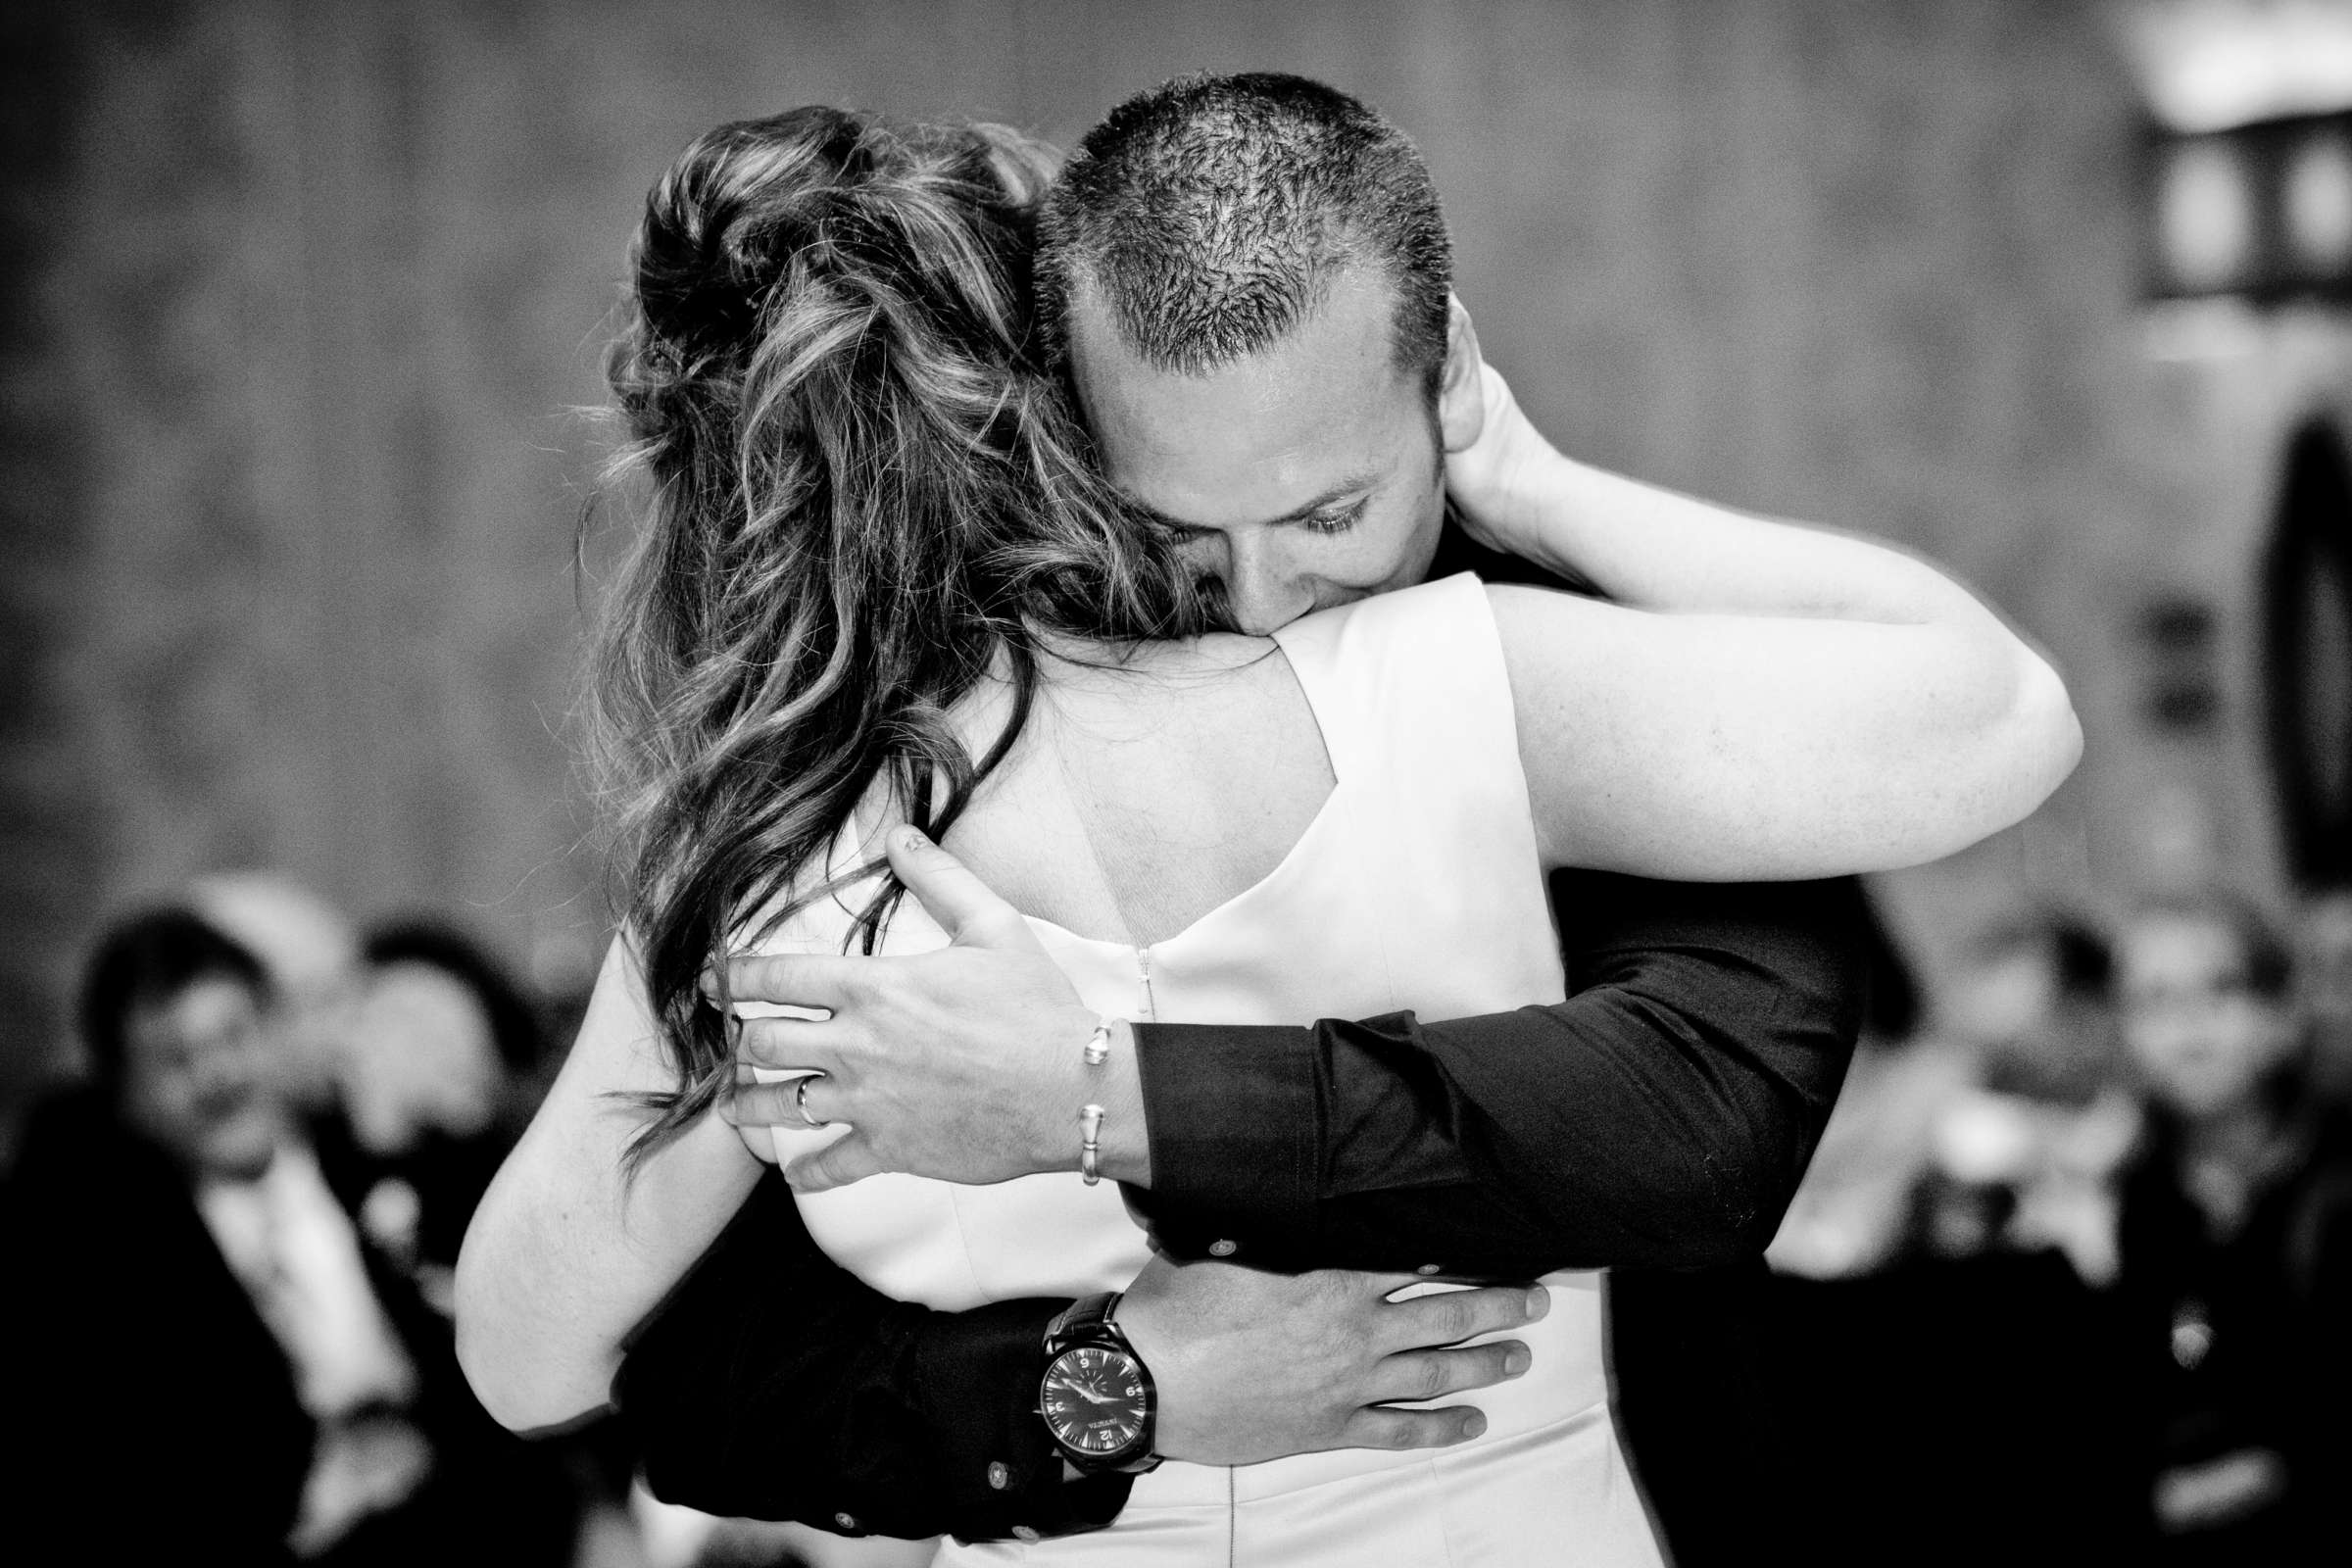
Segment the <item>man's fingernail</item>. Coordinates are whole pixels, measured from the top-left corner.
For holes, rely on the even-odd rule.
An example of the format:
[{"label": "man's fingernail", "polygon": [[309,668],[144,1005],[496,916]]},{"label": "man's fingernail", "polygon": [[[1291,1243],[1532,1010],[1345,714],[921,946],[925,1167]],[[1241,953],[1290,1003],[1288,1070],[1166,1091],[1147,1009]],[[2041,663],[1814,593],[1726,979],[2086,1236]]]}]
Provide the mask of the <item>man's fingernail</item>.
[{"label": "man's fingernail", "polygon": [[1544,1287],[1538,1286],[1530,1289],[1527,1295],[1527,1308],[1528,1316],[1531,1321],[1540,1319],[1547,1313],[1549,1302],[1548,1293]]},{"label": "man's fingernail", "polygon": [[1524,1374],[1531,1363],[1531,1353],[1523,1348],[1516,1348],[1506,1352],[1504,1363],[1505,1376],[1514,1378]]},{"label": "man's fingernail", "polygon": [[924,833],[910,825],[905,825],[898,829],[896,835],[898,846],[904,851],[918,852],[932,847],[931,842]]},{"label": "man's fingernail", "polygon": [[1482,1435],[1487,1427],[1487,1419],[1483,1413],[1473,1410],[1461,1422],[1461,1432],[1466,1439],[1474,1439]]}]

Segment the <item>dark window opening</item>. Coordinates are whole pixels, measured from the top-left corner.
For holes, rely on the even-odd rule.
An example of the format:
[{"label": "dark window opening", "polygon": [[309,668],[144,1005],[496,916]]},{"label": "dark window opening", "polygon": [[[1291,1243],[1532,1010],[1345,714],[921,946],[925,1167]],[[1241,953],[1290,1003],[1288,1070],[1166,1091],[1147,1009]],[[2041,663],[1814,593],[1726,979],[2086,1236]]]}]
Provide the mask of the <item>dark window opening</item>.
[{"label": "dark window opening", "polygon": [[2339,435],[2326,423],[2314,422],[2297,433],[2287,449],[2284,478],[2264,580],[2268,736],[2290,873],[2306,889],[2352,884],[2352,467]]}]

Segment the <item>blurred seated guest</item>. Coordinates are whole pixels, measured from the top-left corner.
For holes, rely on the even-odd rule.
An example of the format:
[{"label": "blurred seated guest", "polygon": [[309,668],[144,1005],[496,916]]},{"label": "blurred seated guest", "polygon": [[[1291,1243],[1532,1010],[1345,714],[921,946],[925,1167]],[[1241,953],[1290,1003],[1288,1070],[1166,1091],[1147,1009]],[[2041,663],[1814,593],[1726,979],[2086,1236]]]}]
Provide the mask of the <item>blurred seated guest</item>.
[{"label": "blurred seated guest", "polygon": [[361,977],[338,1055],[348,1140],[328,1159],[329,1174],[373,1240],[412,1269],[428,1298],[446,1310],[450,1281],[466,1224],[531,1107],[519,1102],[539,1064],[543,1040],[538,1012],[518,985],[485,949],[453,927],[428,919],[406,919],[373,928],[361,943]]},{"label": "blurred seated guest", "polygon": [[162,909],[131,918],[103,940],[85,974],[78,1012],[91,1082],[36,1109],[12,1193],[12,1345],[20,1355],[17,1450],[34,1468],[24,1492],[84,1539],[86,1555],[132,1559],[148,1531],[158,1551],[259,1561],[331,1544],[364,1514],[409,1496],[430,1464],[422,1438],[397,1413],[416,1397],[417,1374],[370,1287],[351,1226],[292,1132],[262,1043],[271,987],[256,957],[191,913]]},{"label": "blurred seated guest", "polygon": [[190,911],[169,907],[132,916],[103,938],[84,974],[77,1012],[91,1078],[35,1110],[1,1223],[9,1265],[5,1409],[16,1427],[17,1479],[50,1539],[72,1538],[76,1559],[379,1562],[482,1560],[466,1547],[477,1534],[512,1562],[562,1560],[569,1520],[547,1511],[544,1491],[477,1521],[497,1435],[463,1388],[443,1327],[355,1230],[286,1106],[266,1041],[273,987],[256,956]]},{"label": "blurred seated guest", "polygon": [[2167,1562],[2278,1564],[2341,1560],[2352,1536],[2352,1447],[2343,1419],[2352,1389],[2352,1155],[2343,1121],[2307,1092],[2307,1035],[2292,1004],[2287,949],[2252,906],[2219,897],[2149,906],[2128,924],[2118,953],[2124,1038],[2145,1090],[2149,1127],[2123,1179],[2121,1301],[2129,1316],[2134,1396],[2144,1401],[2150,1445],[2147,1493]]}]

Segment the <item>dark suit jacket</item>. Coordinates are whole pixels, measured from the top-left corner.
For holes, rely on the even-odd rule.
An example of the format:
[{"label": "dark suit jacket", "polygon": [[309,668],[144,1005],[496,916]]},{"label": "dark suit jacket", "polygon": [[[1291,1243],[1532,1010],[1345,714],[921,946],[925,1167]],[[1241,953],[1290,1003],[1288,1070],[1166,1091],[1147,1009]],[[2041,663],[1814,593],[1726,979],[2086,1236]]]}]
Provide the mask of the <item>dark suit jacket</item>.
[{"label": "dark suit jacket", "polygon": [[[37,1107],[0,1200],[0,1247],[9,1266],[0,1405],[12,1427],[21,1494],[70,1532],[68,1561],[282,1561],[317,1437],[286,1357],[204,1223],[181,1166],[122,1126],[101,1098],[72,1089]],[[497,1427],[473,1398],[456,1363],[450,1327],[362,1236],[369,1282],[419,1376],[418,1398],[404,1412],[435,1449],[434,1475],[406,1506],[361,1525],[333,1553],[339,1568],[422,1561],[554,1566],[568,1559],[575,1496],[561,1456],[533,1449]]]},{"label": "dark suit jacket", "polygon": [[71,1534],[72,1557],[77,1560],[267,1562],[283,1558],[313,1448],[314,1425],[299,1403],[289,1363],[198,1214],[186,1178],[167,1154],[128,1134],[93,1096],[75,1092],[36,1110],[7,1191],[7,1414],[23,1498]]}]

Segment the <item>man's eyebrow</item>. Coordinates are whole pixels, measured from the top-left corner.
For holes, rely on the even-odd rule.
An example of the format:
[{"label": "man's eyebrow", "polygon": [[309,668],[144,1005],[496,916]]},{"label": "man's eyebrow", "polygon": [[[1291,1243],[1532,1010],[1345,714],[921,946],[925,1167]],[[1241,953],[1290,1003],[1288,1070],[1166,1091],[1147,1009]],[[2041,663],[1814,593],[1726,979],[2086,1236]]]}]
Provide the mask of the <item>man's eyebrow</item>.
[{"label": "man's eyebrow", "polygon": [[[1328,510],[1337,504],[1374,488],[1379,480],[1375,475],[1350,476],[1328,488],[1317,496],[1282,514],[1262,520],[1265,525],[1275,526],[1298,522]],[[1180,534],[1199,534],[1222,531],[1159,512],[1137,502],[1138,509],[1154,523]]]}]

